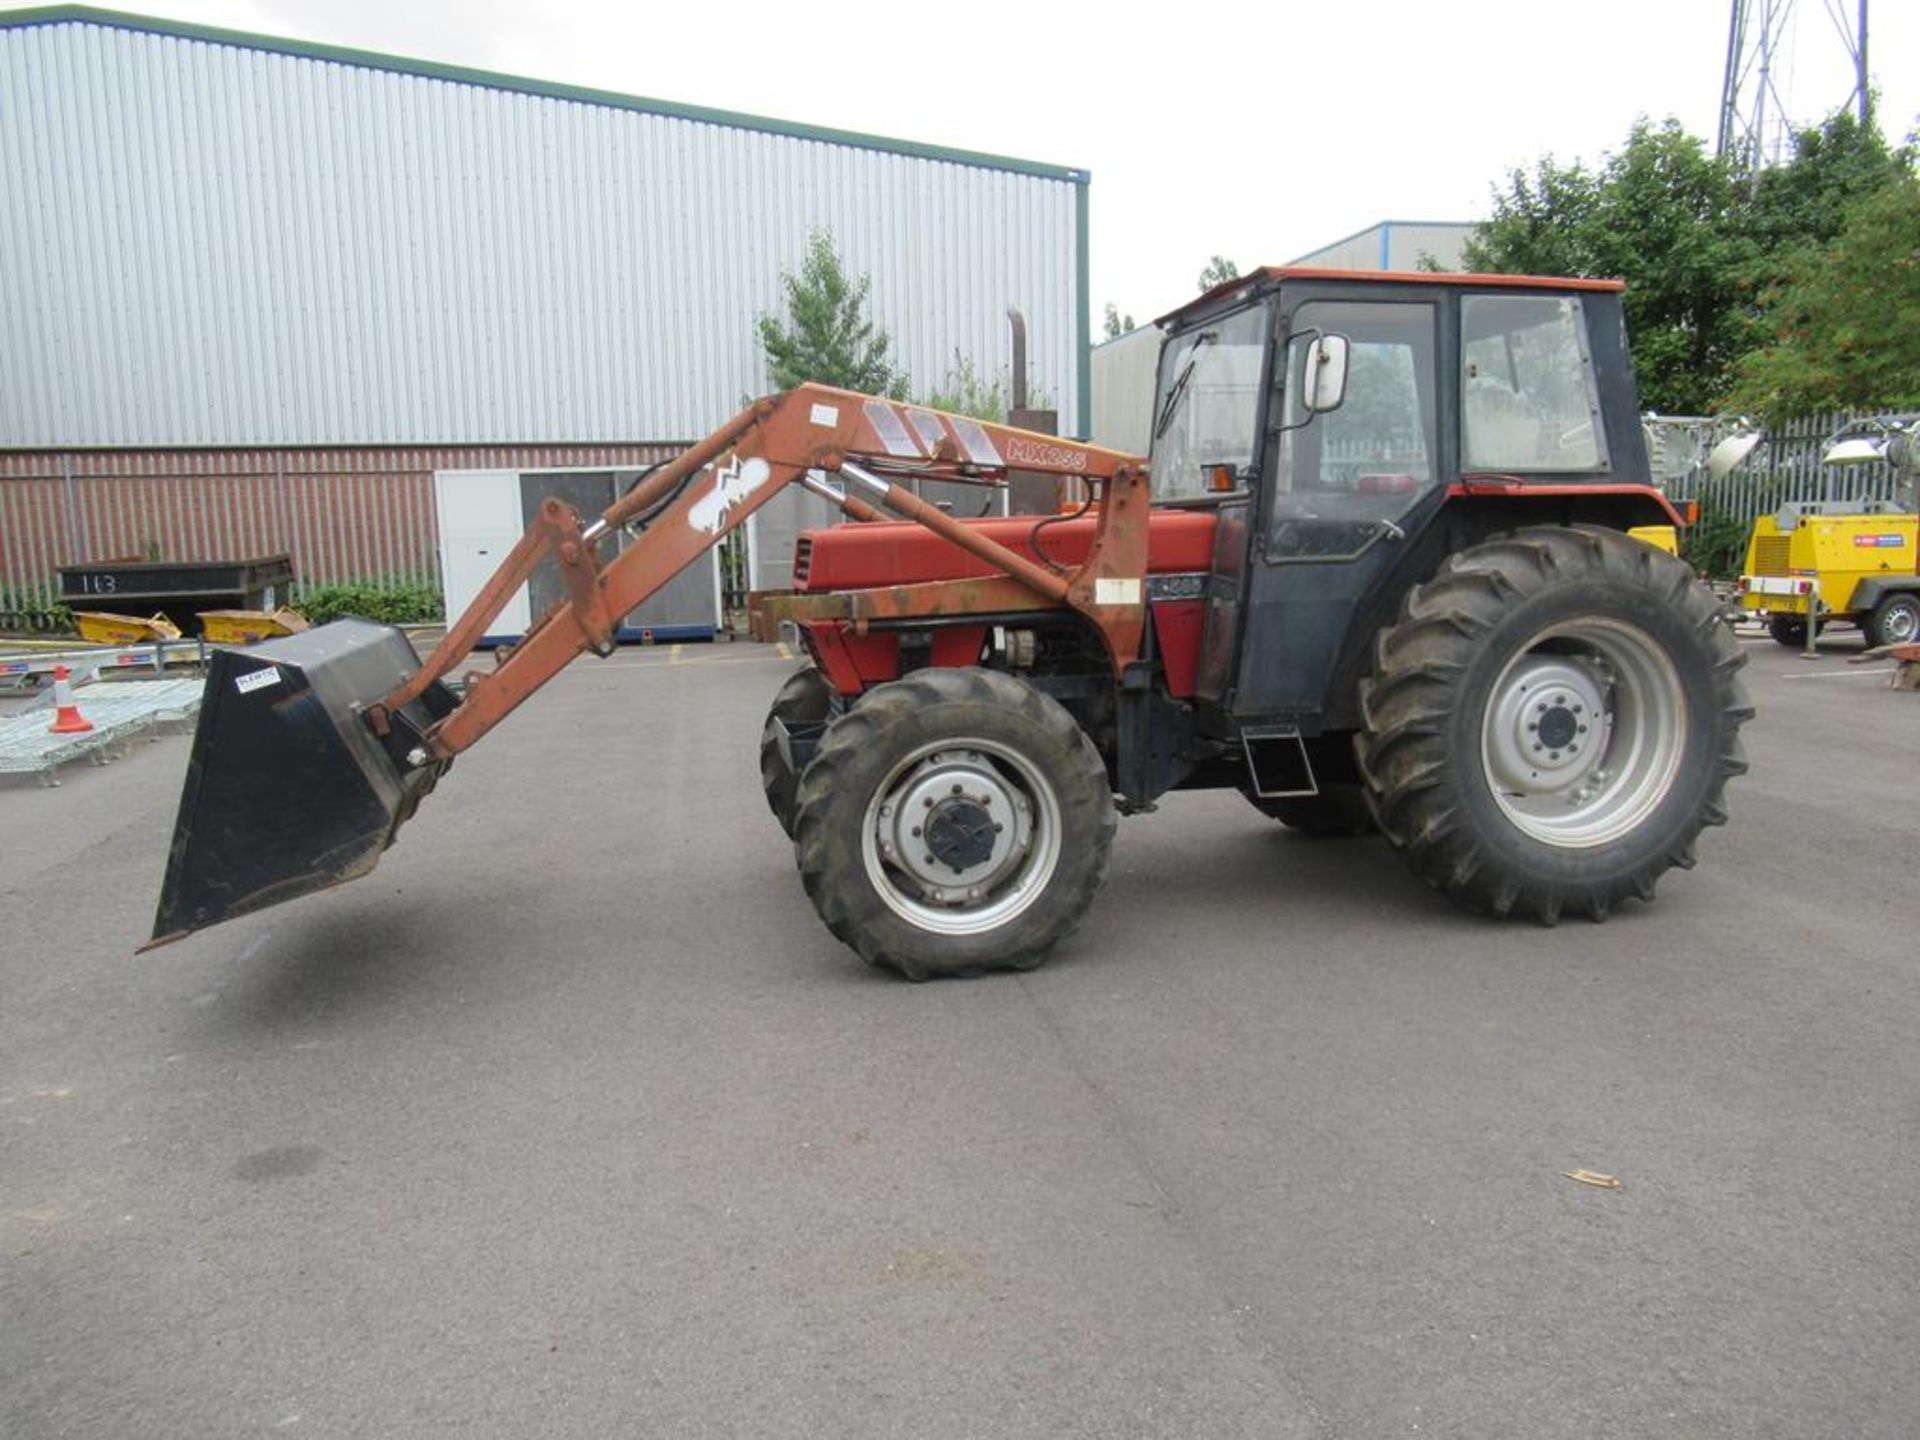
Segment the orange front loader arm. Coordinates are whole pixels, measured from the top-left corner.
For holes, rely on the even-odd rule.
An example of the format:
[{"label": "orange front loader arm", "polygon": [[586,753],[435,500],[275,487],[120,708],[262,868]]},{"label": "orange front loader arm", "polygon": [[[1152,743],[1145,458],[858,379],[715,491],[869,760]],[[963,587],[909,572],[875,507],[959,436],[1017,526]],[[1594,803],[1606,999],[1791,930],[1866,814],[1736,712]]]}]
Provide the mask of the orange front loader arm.
[{"label": "orange front loader arm", "polygon": [[[1017,608],[1069,607],[1086,615],[1105,637],[1117,672],[1138,656],[1144,630],[1149,494],[1146,464],[1139,457],[811,383],[756,403],[657,471],[590,525],[558,499],[545,500],[539,517],[448,634],[429,664],[366,712],[375,733],[386,737],[400,710],[459,665],[520,586],[548,557],[558,563],[568,596],[541,618],[495,672],[471,678],[460,705],[424,733],[415,763],[449,759],[472,745],[584,650],[610,654],[617,622],[788,485],[799,483],[859,519],[880,519],[880,509],[921,524],[1002,571]],[[1091,488],[1097,517],[1094,541],[1083,564],[1065,574],[992,540],[917,497],[899,481],[921,479],[1004,485],[1009,468],[1080,478]],[[872,597],[866,614],[949,614],[978,596],[975,581],[901,587]],[[623,552],[602,567],[594,550],[600,537],[627,523],[645,526]]]}]

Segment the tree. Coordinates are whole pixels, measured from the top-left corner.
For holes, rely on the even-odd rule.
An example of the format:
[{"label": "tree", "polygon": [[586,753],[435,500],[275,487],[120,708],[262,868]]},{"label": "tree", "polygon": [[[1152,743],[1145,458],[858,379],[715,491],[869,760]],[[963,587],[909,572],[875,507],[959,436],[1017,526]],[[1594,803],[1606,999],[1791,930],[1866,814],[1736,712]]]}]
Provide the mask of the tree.
[{"label": "tree", "polygon": [[761,313],[756,323],[775,388],[785,390],[808,381],[897,398],[906,398],[907,376],[893,369],[888,359],[890,336],[865,315],[871,282],[866,274],[851,280],[842,265],[828,230],[813,230],[799,273],[781,272],[787,311],[786,319]]},{"label": "tree", "polygon": [[929,408],[995,422],[1004,422],[1007,417],[1007,388],[1004,373],[988,378],[981,376],[972,360],[956,349],[943,384],[926,393],[921,402]]},{"label": "tree", "polygon": [[[1840,110],[1819,126],[1794,136],[1794,155],[1788,163],[1763,169],[1753,176],[1745,225],[1764,256],[1780,255],[1783,260],[1805,243],[1829,244],[1839,236],[1852,205],[1912,172],[1912,151],[1890,149],[1876,127],[1861,126],[1853,110]],[[1762,263],[1773,279],[1784,271]]]},{"label": "tree", "polygon": [[[1912,149],[1890,150],[1876,130],[1844,111],[1797,136],[1791,161],[1745,176],[1670,119],[1658,128],[1637,121],[1625,145],[1594,170],[1541,158],[1531,175],[1516,170],[1494,194],[1494,216],[1478,229],[1464,256],[1469,269],[1626,279],[1625,305],[1642,404],[1665,413],[1702,413],[1724,402],[1745,355],[1778,342],[1781,328],[1764,296],[1785,297],[1808,249],[1819,251],[1837,239],[1851,204],[1913,175]],[[1758,381],[1742,370],[1741,394],[1751,396]]]},{"label": "tree", "polygon": [[1196,281],[1199,291],[1204,292],[1220,284],[1239,278],[1240,272],[1235,262],[1214,253]]},{"label": "tree", "polygon": [[1754,239],[1729,220],[1739,211],[1739,183],[1730,163],[1708,154],[1703,143],[1670,120],[1658,128],[1637,121],[1623,149],[1606,157],[1598,172],[1541,158],[1532,177],[1515,170],[1494,199],[1494,213],[1465,247],[1469,270],[1628,279],[1624,305],[1634,348],[1636,376],[1643,405],[1669,413],[1701,413],[1726,389],[1734,361],[1753,342],[1742,289],[1758,255]]},{"label": "tree", "polygon": [[1134,317],[1130,314],[1123,315],[1112,302],[1106,302],[1104,309],[1103,326],[1105,338],[1111,340],[1130,332],[1137,327]]},{"label": "tree", "polygon": [[[956,348],[943,382],[924,395],[920,403],[930,408],[1004,424],[1008,417],[1012,387],[1009,369],[1004,366],[992,374],[983,373],[970,358]],[[1051,408],[1051,396],[1044,388],[1033,383],[1029,365],[1028,408],[1045,410]]]},{"label": "tree", "polygon": [[1764,296],[1763,313],[1771,340],[1741,361],[1732,403],[1775,420],[1827,411],[1920,408],[1920,230],[1920,179],[1909,173],[1841,209],[1840,229],[1828,245],[1803,244],[1782,263],[1782,280]]}]

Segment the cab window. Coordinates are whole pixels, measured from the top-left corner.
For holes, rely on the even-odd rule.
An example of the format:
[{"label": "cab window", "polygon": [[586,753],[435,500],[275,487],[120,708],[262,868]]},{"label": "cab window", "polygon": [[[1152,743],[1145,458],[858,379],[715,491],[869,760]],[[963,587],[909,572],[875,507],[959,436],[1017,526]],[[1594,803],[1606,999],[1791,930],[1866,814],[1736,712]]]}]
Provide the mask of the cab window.
[{"label": "cab window", "polygon": [[1608,461],[1584,313],[1577,296],[1479,295],[1462,299],[1462,370],[1463,470],[1471,472],[1589,472],[1606,469]]},{"label": "cab window", "polygon": [[[1284,415],[1268,534],[1267,556],[1277,559],[1328,558],[1358,554],[1390,529],[1431,487],[1435,478],[1435,309],[1426,303],[1310,302],[1297,309],[1290,324]],[[1315,332],[1345,334],[1350,342],[1347,391],[1341,407],[1307,421],[1300,406],[1307,341]]]}]

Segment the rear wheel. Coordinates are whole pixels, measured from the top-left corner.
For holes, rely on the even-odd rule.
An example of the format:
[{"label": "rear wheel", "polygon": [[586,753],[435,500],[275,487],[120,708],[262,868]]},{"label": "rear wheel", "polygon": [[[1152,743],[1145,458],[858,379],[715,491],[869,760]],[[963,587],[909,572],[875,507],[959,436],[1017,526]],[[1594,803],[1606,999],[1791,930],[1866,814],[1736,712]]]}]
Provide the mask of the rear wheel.
[{"label": "rear wheel", "polygon": [[795,841],[802,881],[827,927],[871,963],[891,967],[912,979],[998,968],[1031,969],[1078,924],[1105,878],[1116,820],[1106,768],[1089,739],[1060,704],[1020,680],[981,669],[936,669],[876,688],[831,726],[799,783]]},{"label": "rear wheel", "polygon": [[1872,612],[1864,628],[1868,644],[1873,647],[1910,644],[1920,637],[1920,596],[1909,593],[1886,596]]},{"label": "rear wheel", "polygon": [[1363,727],[1355,747],[1380,827],[1417,874],[1472,908],[1502,915],[1517,911],[1553,924],[1566,909],[1601,920],[1624,897],[1652,898],[1657,877],[1672,866],[1690,867],[1699,830],[1725,821],[1724,783],[1745,769],[1737,730],[1753,712],[1736,674],[1745,657],[1722,623],[1713,596],[1675,559],[1610,531],[1543,527],[1506,536],[1452,557],[1432,581],[1409,592],[1399,621],[1377,641],[1375,672],[1362,688]]},{"label": "rear wheel", "polygon": [[761,777],[768,805],[785,834],[793,835],[798,779],[786,741],[787,728],[823,725],[831,713],[833,692],[821,672],[810,666],[791,675],[775,696],[763,729],[759,753]]}]

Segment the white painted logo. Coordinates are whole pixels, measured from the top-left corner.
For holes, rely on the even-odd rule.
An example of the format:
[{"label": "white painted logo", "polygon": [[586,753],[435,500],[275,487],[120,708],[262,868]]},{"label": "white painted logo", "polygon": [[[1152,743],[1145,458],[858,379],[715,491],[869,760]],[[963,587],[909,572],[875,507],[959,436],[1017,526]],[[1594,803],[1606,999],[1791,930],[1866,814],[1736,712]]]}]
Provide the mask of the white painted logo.
[{"label": "white painted logo", "polygon": [[239,693],[245,694],[280,683],[283,677],[276,666],[270,666],[264,669],[254,671],[235,677],[235,687]]},{"label": "white painted logo", "polygon": [[1036,466],[1085,474],[1089,460],[1088,452],[1057,445],[1015,438],[1007,442],[1007,453],[1010,464]]},{"label": "white painted logo", "polygon": [[725,526],[734,508],[749,498],[771,479],[771,468],[763,458],[751,457],[744,461],[733,455],[725,465],[715,468],[713,488],[693,505],[689,513],[689,524],[694,529],[708,535],[717,535]]}]

